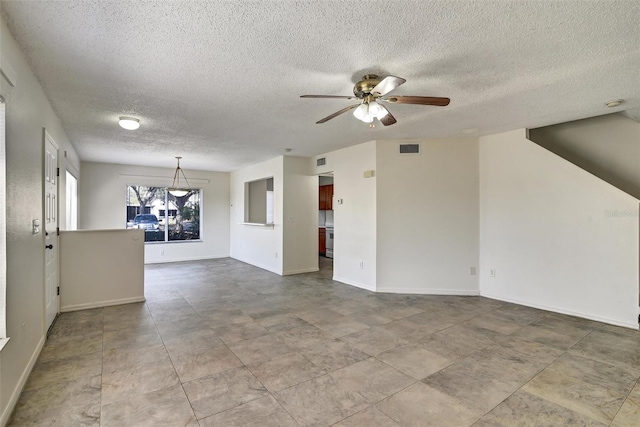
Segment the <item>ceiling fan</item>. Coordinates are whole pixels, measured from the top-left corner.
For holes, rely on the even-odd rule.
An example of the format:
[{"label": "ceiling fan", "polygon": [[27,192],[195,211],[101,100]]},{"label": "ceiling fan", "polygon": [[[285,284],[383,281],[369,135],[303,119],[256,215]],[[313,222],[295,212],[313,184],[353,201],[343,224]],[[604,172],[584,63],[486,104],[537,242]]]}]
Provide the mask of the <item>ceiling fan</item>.
[{"label": "ceiling fan", "polygon": [[438,106],[447,106],[450,102],[450,98],[415,96],[385,96],[389,93],[407,81],[405,79],[393,76],[387,76],[381,80],[378,75],[372,74],[366,74],[362,80],[355,84],[353,91],[355,96],[310,95],[302,95],[301,98],[326,98],[349,99],[359,99],[360,103],[349,106],[330,115],[316,122],[318,124],[324,123],[350,110],[355,109],[353,113],[356,118],[366,123],[372,123],[374,118],[378,119],[383,125],[388,126],[398,122],[395,118],[380,101],[388,103],[425,105]]}]

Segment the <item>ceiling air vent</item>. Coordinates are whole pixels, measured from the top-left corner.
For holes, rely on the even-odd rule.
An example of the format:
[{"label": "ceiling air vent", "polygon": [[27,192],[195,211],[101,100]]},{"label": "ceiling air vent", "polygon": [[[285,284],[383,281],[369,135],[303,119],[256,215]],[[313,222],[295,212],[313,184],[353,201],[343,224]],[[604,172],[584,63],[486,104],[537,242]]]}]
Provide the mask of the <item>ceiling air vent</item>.
[{"label": "ceiling air vent", "polygon": [[322,157],[324,158],[318,158],[317,161],[317,166],[322,166],[326,165],[326,158]]},{"label": "ceiling air vent", "polygon": [[399,144],[399,154],[403,154],[410,155],[420,154],[420,144]]}]

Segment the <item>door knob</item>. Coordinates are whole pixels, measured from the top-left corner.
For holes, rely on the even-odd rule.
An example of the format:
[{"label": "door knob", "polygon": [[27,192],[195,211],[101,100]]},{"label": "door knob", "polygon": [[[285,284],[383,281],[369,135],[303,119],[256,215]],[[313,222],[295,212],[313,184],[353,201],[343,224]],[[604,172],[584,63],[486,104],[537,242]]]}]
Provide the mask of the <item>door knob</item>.
[{"label": "door knob", "polygon": [[48,244],[50,245],[46,245],[45,248],[48,249],[53,249],[53,244]]}]

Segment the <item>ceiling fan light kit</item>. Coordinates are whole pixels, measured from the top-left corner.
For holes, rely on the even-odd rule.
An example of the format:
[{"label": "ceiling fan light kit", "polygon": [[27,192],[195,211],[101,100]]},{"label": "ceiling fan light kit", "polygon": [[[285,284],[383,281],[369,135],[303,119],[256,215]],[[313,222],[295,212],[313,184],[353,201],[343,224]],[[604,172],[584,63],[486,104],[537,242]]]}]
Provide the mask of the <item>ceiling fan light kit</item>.
[{"label": "ceiling fan light kit", "polygon": [[388,110],[379,104],[374,100],[368,102],[366,101],[361,104],[354,110],[353,115],[358,119],[366,123],[372,123],[374,118],[381,120],[388,115]]},{"label": "ceiling fan light kit", "polygon": [[[176,197],[183,197],[187,195],[191,190],[190,185],[180,165],[180,160],[182,157],[176,155],[177,162],[177,166],[174,175],[172,186],[168,190],[169,193]],[[182,174],[186,187],[182,186],[180,182],[180,174]]]},{"label": "ceiling fan light kit", "polygon": [[360,99],[362,103],[349,106],[318,121],[317,124],[324,123],[350,110],[355,109],[353,112],[354,117],[366,123],[372,123],[374,118],[378,119],[385,127],[396,123],[397,121],[389,111],[380,102],[437,106],[446,106],[450,103],[450,98],[414,96],[400,96],[386,97],[384,96],[407,81],[402,78],[394,76],[388,76],[380,80],[378,76],[374,74],[366,74],[362,80],[355,84],[353,91],[355,96],[310,95],[302,95],[301,98],[317,98]]}]

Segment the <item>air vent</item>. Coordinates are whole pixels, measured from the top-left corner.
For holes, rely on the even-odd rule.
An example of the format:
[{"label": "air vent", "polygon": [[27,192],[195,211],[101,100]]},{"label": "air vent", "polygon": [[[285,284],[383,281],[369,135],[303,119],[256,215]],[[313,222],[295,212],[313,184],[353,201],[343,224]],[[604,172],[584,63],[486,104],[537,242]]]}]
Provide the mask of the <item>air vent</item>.
[{"label": "air vent", "polygon": [[399,154],[404,154],[411,155],[420,154],[420,144],[399,144]]},{"label": "air vent", "polygon": [[317,166],[322,166],[326,165],[326,158],[318,158],[317,161]]}]

